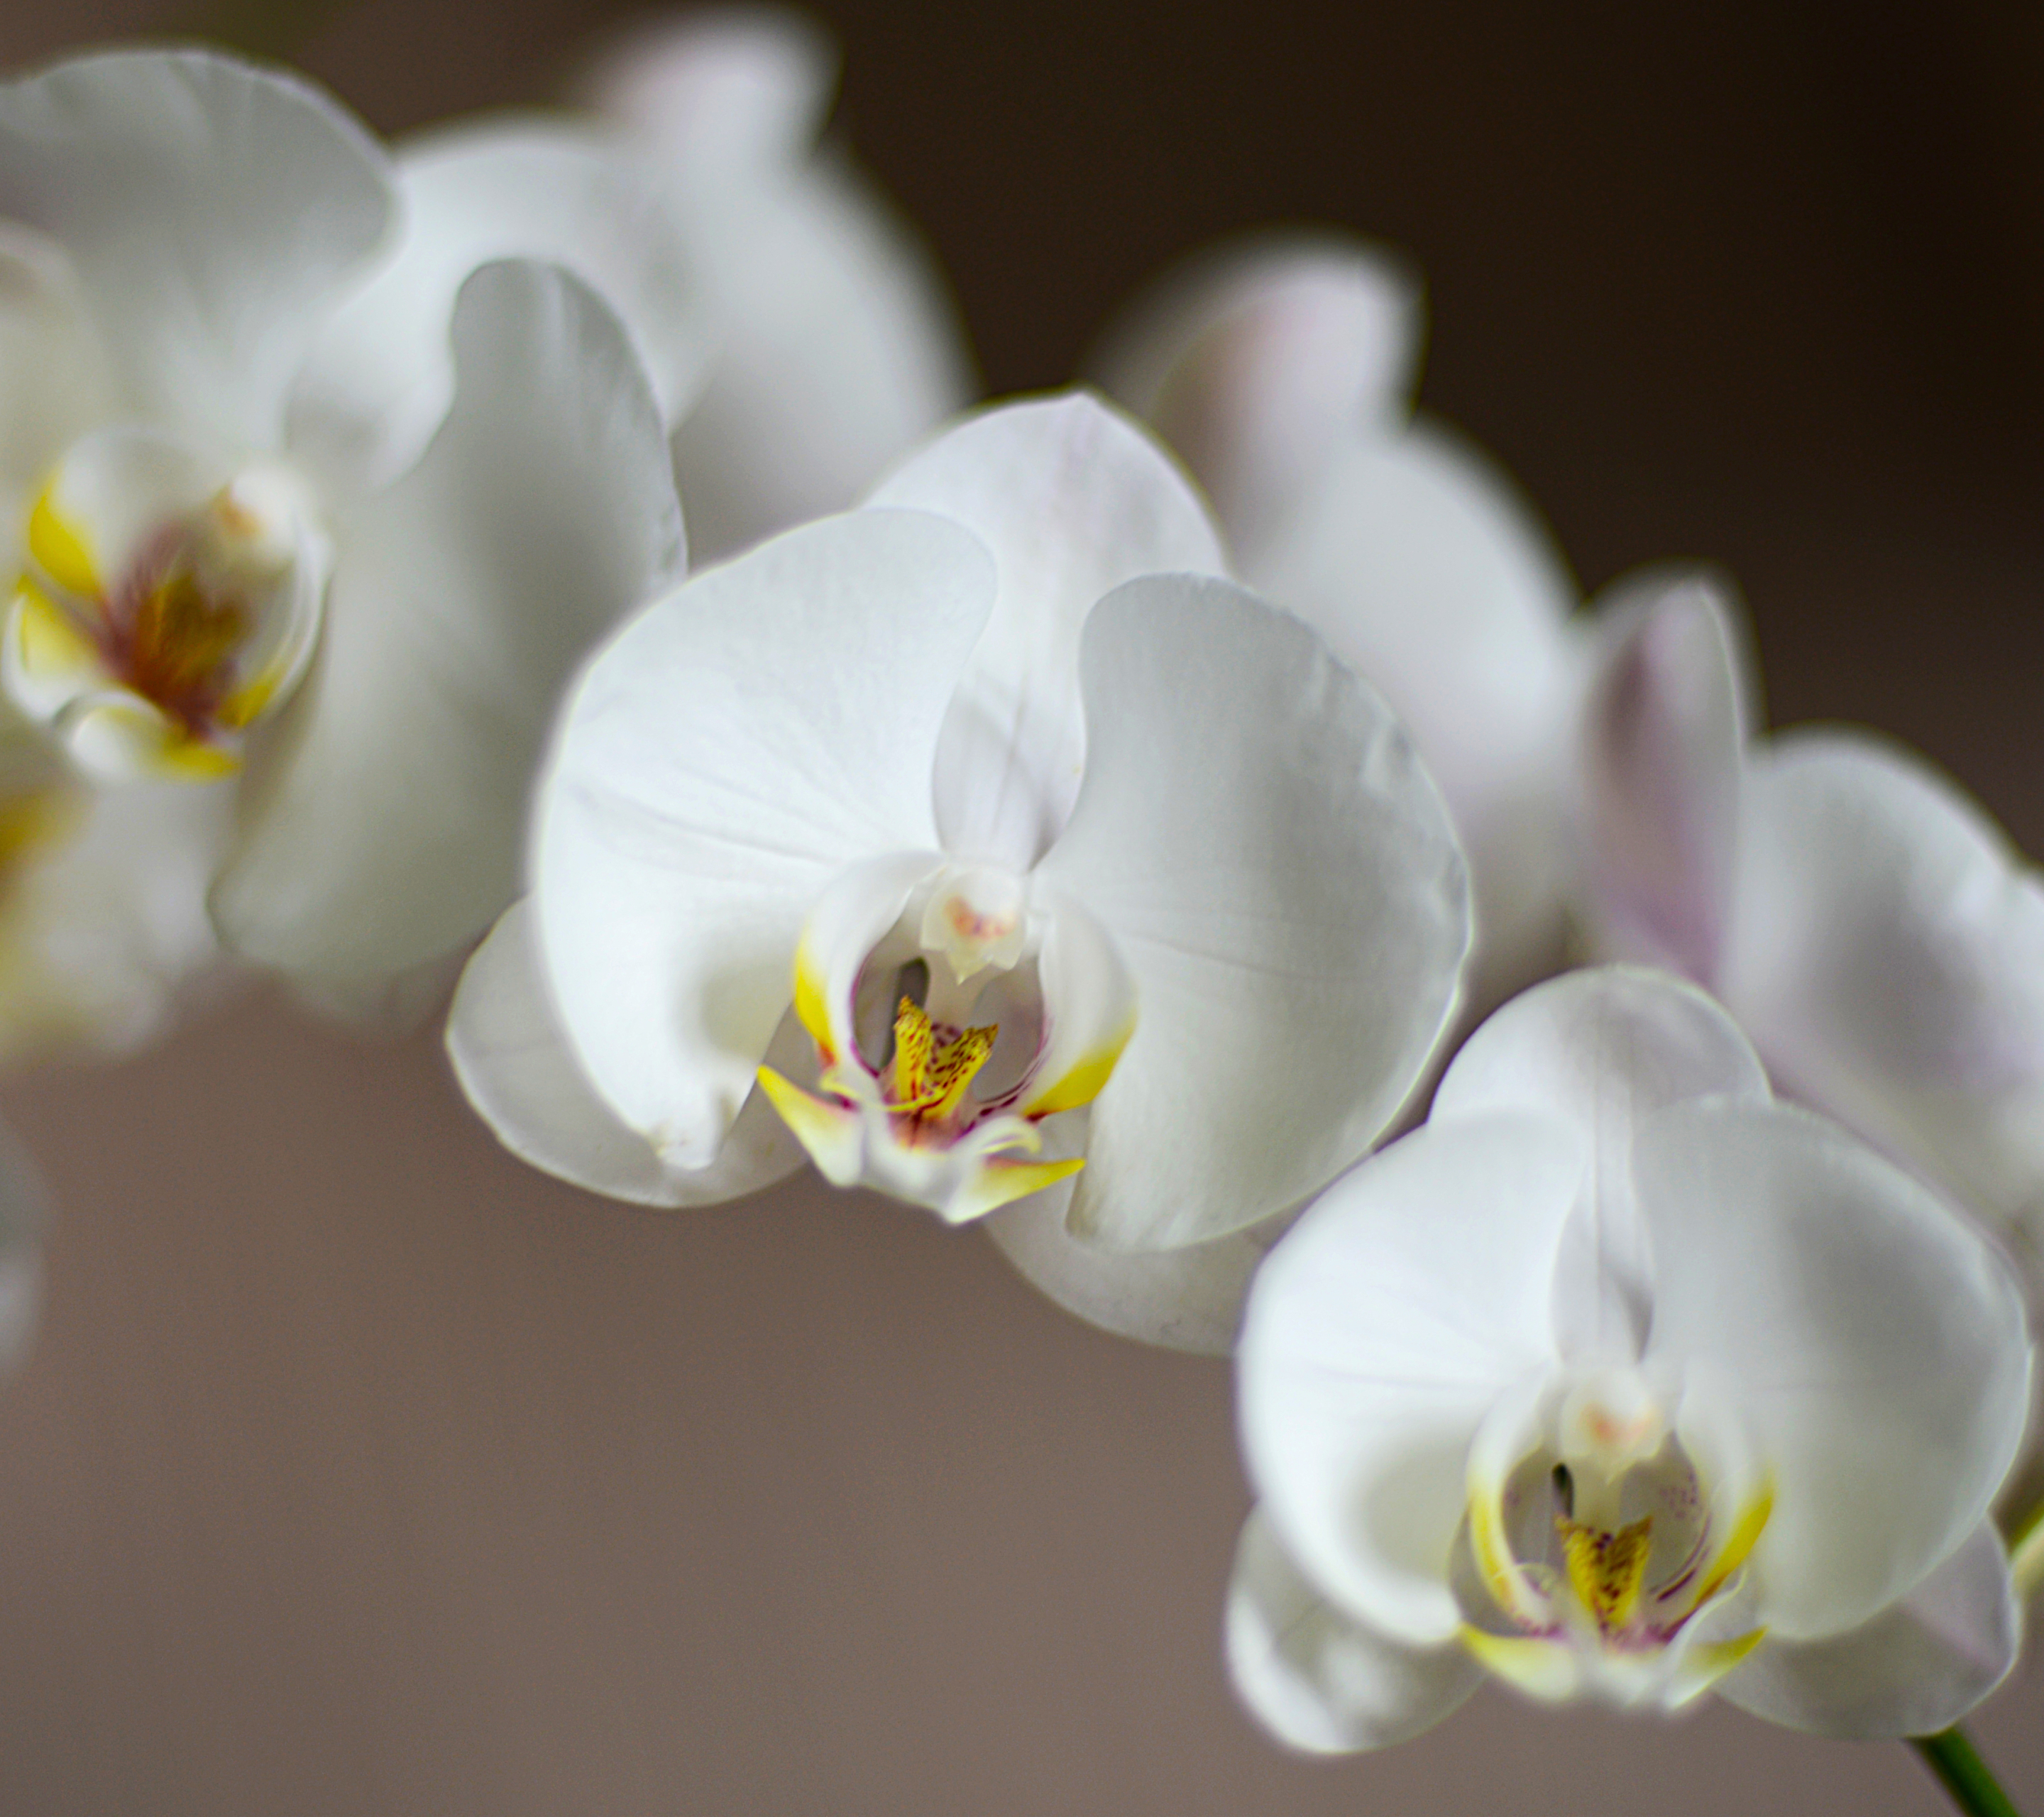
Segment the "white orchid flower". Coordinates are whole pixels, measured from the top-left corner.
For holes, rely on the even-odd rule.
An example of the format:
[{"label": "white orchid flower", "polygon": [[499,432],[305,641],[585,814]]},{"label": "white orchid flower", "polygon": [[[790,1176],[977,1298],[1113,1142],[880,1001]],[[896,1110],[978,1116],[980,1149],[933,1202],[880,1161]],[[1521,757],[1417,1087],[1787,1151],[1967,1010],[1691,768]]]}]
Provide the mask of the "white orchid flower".
[{"label": "white orchid flower", "polygon": [[[368,994],[472,939],[513,893],[525,789],[555,693],[586,644],[626,607],[679,571],[682,540],[659,413],[624,331],[580,282],[549,266],[502,263],[475,272],[386,343],[392,367],[412,371],[426,345],[449,365],[450,390],[402,463],[378,464],[375,384],[356,396],[313,363],[335,309],[408,252],[388,163],[359,125],[321,94],[295,79],[207,52],[125,52],[85,56],[0,88],[0,348],[22,379],[0,417],[0,551],[10,563],[0,677],[13,710],[66,759],[39,781],[29,764],[9,810],[29,832],[6,855],[8,934],[21,934],[0,972],[40,966],[38,951],[92,928],[104,959],[81,967],[75,1033],[118,1045],[161,1011],[163,994],[211,955],[194,909],[206,897],[229,946],[317,992]],[[65,994],[61,962],[22,989]]]},{"label": "white orchid flower", "polygon": [[1394,258],[1343,236],[1254,236],[1198,259],[1135,303],[1090,366],[1107,392],[1151,423],[1187,463],[1213,501],[1243,579],[1264,596],[1299,613],[1390,701],[1440,783],[1469,856],[1477,908],[1477,952],[1470,1008],[1485,1009],[1559,966],[1573,879],[1568,816],[1573,728],[1583,664],[1578,636],[1568,621],[1579,592],[1541,521],[1495,463],[1440,421],[1412,410],[1423,325],[1418,280]]},{"label": "white orchid flower", "polygon": [[1825,1112],[2032,1245],[2044,1234],[2044,884],[1978,804],[1922,759],[1871,732],[1822,727],[1755,737],[1740,624],[1721,587],[1704,578],[1671,576],[1646,582],[1600,626],[1601,654],[1583,722],[1585,921],[1598,952],[1669,966],[1709,988],[1741,1020],[1782,1089]]},{"label": "white orchid flower", "polygon": [[2031,1361],[2019,1290],[2008,1266],[1945,1200],[1826,1120],[1772,1101],[1759,1060],[1731,1020],[1704,994],[1666,974],[1622,968],[1565,975],[1512,1001],[1475,1034],[1447,1070],[1427,1124],[1338,1181],[1274,1250],[1252,1290],[1239,1361],[1243,1446],[1259,1499],[1239,1550],[1228,1630],[1232,1673],[1251,1708],[1294,1746],[1329,1752],[1384,1745],[1439,1721],[1489,1672],[1543,1700],[1593,1696],[1631,1707],[1676,1708],[1706,1689],[1769,1719],[1828,1735],[1892,1736],[1940,1730],[1986,1696],[2013,1661],[2019,1623],[2005,1553],[1987,1512],[2023,1434]]},{"label": "white orchid flower", "polygon": [[857,511],[788,533],[659,601],[601,651],[574,693],[538,797],[532,898],[500,925],[463,978],[449,1039],[469,1094],[509,1147],[541,1167],[618,1196],[674,1204],[730,1197],[787,1173],[806,1151],[834,1182],[868,1185],[961,1221],[990,1215],[1024,1270],[1090,1318],[1167,1342],[1225,1346],[1262,1225],[1369,1148],[1415,1084],[1454,1006],[1468,929],[1463,868],[1443,808],[1389,711],[1306,630],[1221,578],[1216,536],[1185,482],[1139,432],[1078,394],[983,413],[921,450]]},{"label": "white orchid flower", "polygon": [[697,563],[720,559],[773,532],[855,504],[888,465],[970,400],[973,387],[960,329],[930,255],[848,159],[814,145],[835,83],[834,54],[818,31],[797,16],[761,9],[703,14],[638,33],[615,46],[586,86],[598,112],[482,118],[432,129],[398,148],[394,172],[409,228],[399,255],[337,314],[319,338],[303,393],[322,405],[326,432],[374,473],[402,469],[443,416],[452,378],[442,341],[431,333],[468,271],[492,257],[546,257],[577,273],[618,310],[655,386]]}]

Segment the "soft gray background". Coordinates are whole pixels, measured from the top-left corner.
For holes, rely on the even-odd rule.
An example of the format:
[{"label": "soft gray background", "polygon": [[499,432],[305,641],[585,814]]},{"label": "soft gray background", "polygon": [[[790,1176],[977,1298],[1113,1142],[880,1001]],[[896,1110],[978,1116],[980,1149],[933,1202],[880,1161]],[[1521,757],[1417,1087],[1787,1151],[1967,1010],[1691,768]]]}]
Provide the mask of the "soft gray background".
[{"label": "soft gray background", "polygon": [[[1216,1662],[1219,1600],[1242,1508],[1224,1369],[1105,1339],[1036,1300],[977,1236],[804,1184],[736,1208],[662,1218],[586,1199],[515,1166],[462,1112],[432,1041],[363,1050],[255,1001],[132,1065],[21,1081],[5,1097],[62,1198],[45,1331],[0,1410],[0,1811],[33,1814],[1116,1813],[1934,1811],[1937,1794],[1902,1750],[1801,1741],[1716,1710],[1673,1725],[1539,1712],[1489,1694],[1431,1736],[1379,1757],[1318,1765],[1278,1754],[1233,1710]],[[1166,259],[1226,229],[1286,216],[1342,220],[1406,245],[1427,267],[1435,302],[1426,396],[1497,449],[1546,506],[1589,586],[1655,556],[1709,554],[1737,573],[1754,609],[1776,719],[1862,717],[1914,740],[1973,786],[2033,851],[2044,849],[2037,741],[2044,453],[2044,26],[2034,6],[1490,9],[1470,3],[1232,14],[1155,5],[981,9],[847,0],[844,127],[945,253],[997,390],[1060,382],[1107,309]],[[236,4],[221,28],[292,52],[386,130],[552,89],[567,52],[608,9],[572,0],[309,0],[294,23]],[[23,61],[90,38],[193,22],[157,0],[7,1],[0,59]],[[2018,1796],[2044,1807],[2044,1676],[2029,1667],[1977,1725]]]}]

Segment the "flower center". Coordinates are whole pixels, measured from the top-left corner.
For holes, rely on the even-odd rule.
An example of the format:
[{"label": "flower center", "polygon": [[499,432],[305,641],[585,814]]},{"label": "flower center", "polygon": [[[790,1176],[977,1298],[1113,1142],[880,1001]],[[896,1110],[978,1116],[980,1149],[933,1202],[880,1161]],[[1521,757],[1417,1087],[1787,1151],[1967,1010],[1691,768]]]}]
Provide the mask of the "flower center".
[{"label": "flower center", "polygon": [[27,560],[9,609],[0,674],[17,706],[60,739],[88,771],[111,780],[147,774],[209,778],[236,768],[243,732],[279,704],[304,669],[317,634],[328,559],[302,491],[286,473],[263,467],[225,474],[193,451],[151,432],[113,429],[86,439],[66,455],[34,502],[26,526]]},{"label": "flower center", "polygon": [[1663,1398],[1633,1369],[1601,1371],[1539,1394],[1531,1404],[1493,1421],[1472,1450],[1467,1562],[1458,1593],[1466,1621],[1464,1639],[1485,1665],[1538,1696],[1560,1696],[1594,1688],[1620,1701],[1683,1701],[1738,1661],[1760,1635],[1692,1645],[1695,1619],[1726,1594],[1765,1524],[1770,1504],[1764,1487],[1734,1500],[1705,1479],[1673,1431]]},{"label": "flower center", "polygon": [[[1046,1123],[1089,1101],[1104,1085],[1133,1027],[1133,993],[1096,928],[1059,932],[1062,919],[1083,911],[1032,909],[1024,878],[991,866],[960,866],[909,857],[873,861],[842,876],[813,910],[796,958],[795,1012],[816,1044],[817,1069],[813,1089],[763,1066],[759,1084],[828,1177],[840,1184],[864,1183],[935,1209],[954,1222],[978,1216],[1075,1174],[1083,1157],[1047,1147]],[[1054,1000],[1048,981],[1069,973],[1106,1001]],[[1065,955],[1074,939],[1084,941],[1082,967]]]}]

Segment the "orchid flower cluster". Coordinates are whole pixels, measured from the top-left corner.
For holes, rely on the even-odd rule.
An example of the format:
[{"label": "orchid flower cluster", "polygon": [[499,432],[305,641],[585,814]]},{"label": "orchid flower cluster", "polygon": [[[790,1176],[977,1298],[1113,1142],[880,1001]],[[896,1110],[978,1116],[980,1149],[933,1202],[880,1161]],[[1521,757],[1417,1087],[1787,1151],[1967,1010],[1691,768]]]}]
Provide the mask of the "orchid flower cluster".
[{"label": "orchid flower cluster", "polygon": [[[268,974],[323,1013],[401,1028],[451,997],[448,1047],[474,1108],[524,1161],[608,1197],[673,1208],[730,1200],[804,1168],[986,1230],[1024,1277],[1086,1320],[1140,1340],[1236,1357],[1251,1515],[1226,1611],[1227,1656],[1245,1703],[1279,1738],[1317,1751],[1376,1747],[1440,1720],[1489,1675],[1537,1697],[1673,1708],[1706,1692],[1792,1727],[1869,1738],[1942,1731],[1994,1689],[2016,1655],[2021,1608],[1998,1512],[2031,1408],[2031,1293],[2044,1216],[2044,888],[1981,810],[1919,758],[1857,731],[1762,735],[1739,603],[1714,572],[1651,570],[1585,607],[1536,516],[1484,455],[1413,408],[1419,290],[1396,259],[1335,235],[1253,240],[1191,265],[1124,317],[1078,390],[967,413],[970,365],[930,258],[823,129],[831,54],[805,22],[765,12],[687,20],[616,53],[584,113],[454,125],[390,151],[312,86],[218,53],[102,52],[0,86],[0,1051],[14,1060],[136,1047],[235,978]],[[21,1167],[0,1266],[0,1343],[25,1341],[40,1220]]]}]

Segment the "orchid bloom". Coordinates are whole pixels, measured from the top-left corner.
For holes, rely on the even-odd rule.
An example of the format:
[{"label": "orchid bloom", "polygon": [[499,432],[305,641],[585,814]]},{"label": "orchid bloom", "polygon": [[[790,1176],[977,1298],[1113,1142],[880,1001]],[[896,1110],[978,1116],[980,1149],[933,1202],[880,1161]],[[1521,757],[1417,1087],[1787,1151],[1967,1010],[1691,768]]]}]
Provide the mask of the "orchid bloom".
[{"label": "orchid bloom", "polygon": [[1223,578],[1214,531],[1162,455],[1122,418],[1077,394],[982,413],[914,455],[858,510],[793,531],[659,599],[594,659],[570,701],[537,800],[532,891],[472,960],[457,996],[449,1039],[466,1089],[507,1145],[539,1166],[613,1195],[670,1205],[728,1198],[786,1174],[807,1154],[834,1183],[870,1185],[959,1222],[986,1217],[1025,1273],[1089,1318],[1159,1341],[1225,1348],[1267,1224],[1370,1147],[1414,1086],[1455,1005],[1468,930],[1463,865],[1436,791],[1389,709],[1307,630]]},{"label": "orchid bloom", "polygon": [[339,309],[413,258],[398,184],[382,152],[335,103],[302,82],[221,56],[190,52],[89,55],[0,88],[0,345],[20,380],[0,417],[0,555],[9,566],[0,674],[10,710],[0,889],[0,1009],[92,1043],[121,1045],[150,1031],[176,987],[216,956],[205,910],[233,951],[280,969],[305,992],[367,1003],[470,941],[512,896],[527,785],[555,693],[594,636],[681,567],[682,531],[659,412],[626,332],[582,282],[554,267],[514,261],[456,273],[435,302],[390,324],[382,351],[394,371],[440,360],[448,382],[424,414],[403,398],[404,458],[391,460],[384,371],[363,363],[356,389],[321,345]]},{"label": "orchid bloom", "polygon": [[1620,968],[1570,974],[1516,998],[1476,1032],[1446,1073],[1427,1124],[1340,1180],[1274,1249],[1253,1288],[1239,1359],[1242,1442],[1259,1499],[1238,1554],[1227,1633],[1232,1673],[1251,1708],[1286,1742],[1324,1752],[1374,1747],[1420,1731],[1452,1711],[1489,1672],[1538,1698],[1673,1708],[1708,1689],[1751,1712],[1801,1730],[1851,1738],[1923,1734],[1950,1725],[1992,1689],[2013,1660],[2020,1623],[2005,1553],[1987,1512],[2022,1437],[2032,1366],[2020,1293],[2007,1264],[1946,1201],[1825,1120],[1773,1101],[1757,1054],[1715,1002],[1669,974]]},{"label": "orchid bloom", "polygon": [[2034,1247],[2044,1231],[2044,883],[1975,801],[1905,748],[1863,731],[1819,727],[1755,737],[1739,626],[1722,590],[1704,578],[1669,576],[1648,584],[1600,627],[1600,655],[1585,712],[1582,747],[1586,928],[1596,951],[1668,966],[1712,989],[1747,1030],[1781,1089],[1827,1113]]},{"label": "orchid bloom", "polygon": [[1469,857],[1476,904],[1477,945],[1470,1008],[1484,1010],[1560,965],[1573,883],[1569,825],[1571,736],[1584,659],[1570,618],[1578,590],[1539,518],[1493,462],[1441,421],[1412,410],[1422,326],[1418,280],[1397,261],[1358,242],[1330,233],[1255,237],[1200,258],[1135,303],[1090,367],[1107,392],[1153,425],[1185,462],[1214,503],[1242,578],[1262,595],[1304,617],[1342,659],[1381,689],[1439,782]]},{"label": "orchid bloom", "polygon": [[350,458],[378,475],[402,469],[443,415],[452,378],[438,326],[466,275],[486,259],[517,255],[551,259],[582,278],[619,313],[658,396],[697,563],[720,559],[777,530],[853,505],[889,463],[967,401],[973,390],[962,336],[932,259],[847,160],[811,151],[835,81],[831,47],[799,16],[765,8],[697,15],[620,42],[586,84],[596,111],[457,121],[399,146],[393,171],[409,228],[395,256],[336,313],[319,337],[306,387]]}]

